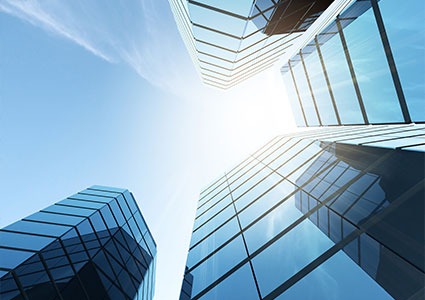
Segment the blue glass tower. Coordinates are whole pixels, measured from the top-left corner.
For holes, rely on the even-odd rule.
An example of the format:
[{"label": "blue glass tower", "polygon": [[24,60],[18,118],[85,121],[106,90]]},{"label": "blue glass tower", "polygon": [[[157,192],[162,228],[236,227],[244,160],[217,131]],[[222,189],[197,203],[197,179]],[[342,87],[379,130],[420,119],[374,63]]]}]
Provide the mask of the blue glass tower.
[{"label": "blue glass tower", "polygon": [[342,126],[302,130],[277,137],[219,178],[201,192],[198,205],[181,293],[180,300],[245,299],[261,300],[280,299],[326,300],[391,299],[423,299],[425,276],[424,210],[425,188],[425,125],[376,125],[372,126]]},{"label": "blue glass tower", "polygon": [[153,298],[155,281],[156,245],[132,194],[128,190],[101,186],[93,186],[31,215],[0,230],[0,299],[138,299],[149,300]]}]

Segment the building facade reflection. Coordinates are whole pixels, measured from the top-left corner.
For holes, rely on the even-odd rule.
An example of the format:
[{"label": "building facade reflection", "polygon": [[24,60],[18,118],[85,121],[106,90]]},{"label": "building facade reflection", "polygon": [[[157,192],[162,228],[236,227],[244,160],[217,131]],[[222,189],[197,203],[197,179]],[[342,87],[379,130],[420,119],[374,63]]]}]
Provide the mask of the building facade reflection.
[{"label": "building facade reflection", "polygon": [[425,132],[425,127],[420,125],[377,125],[327,128],[298,132],[277,137],[217,180],[201,192],[187,260],[187,267],[180,299],[295,299],[417,299],[423,298],[424,266],[424,187],[425,139],[419,147],[417,134]]}]

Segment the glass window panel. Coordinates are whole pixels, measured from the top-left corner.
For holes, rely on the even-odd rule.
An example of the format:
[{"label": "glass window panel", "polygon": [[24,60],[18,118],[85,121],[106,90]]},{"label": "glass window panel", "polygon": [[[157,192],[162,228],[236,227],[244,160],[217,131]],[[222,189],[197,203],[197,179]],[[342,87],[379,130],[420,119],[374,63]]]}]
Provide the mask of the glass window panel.
[{"label": "glass window panel", "polygon": [[233,205],[230,205],[221,212],[212,218],[211,220],[204,224],[193,232],[191,242],[190,246],[191,245],[192,246],[200,240],[205,236],[211,232],[216,228],[221,225],[226,221],[230,219],[235,213],[235,211]]},{"label": "glass window panel", "polygon": [[[307,146],[313,142],[314,141],[308,140],[300,140],[300,141],[281,155],[274,161],[269,164],[270,168],[276,169],[280,168],[285,165],[288,161],[292,159],[297,159],[296,158],[298,154],[297,153],[304,149]],[[290,172],[285,171],[284,174],[288,174]]]},{"label": "glass window panel", "polygon": [[146,244],[147,244],[152,255],[155,256],[156,254],[156,245],[150,233],[148,231],[145,236],[144,234],[144,240],[145,238]]},{"label": "glass window panel", "polygon": [[234,190],[232,190],[232,195],[234,200],[236,201],[241,197],[245,197],[251,191],[247,191],[250,189],[261,180],[264,178],[269,176],[270,173],[271,175],[273,171],[266,167],[267,166],[262,166],[265,167],[261,170],[251,178],[249,179],[243,184]]},{"label": "glass window panel", "polygon": [[334,125],[338,124],[335,112],[330,95],[321,63],[316,49],[314,44],[314,46],[313,52],[308,55],[304,56],[304,59],[307,71],[313,91],[320,116],[323,125]]},{"label": "glass window panel", "polygon": [[237,295],[239,299],[252,300],[259,299],[258,294],[253,277],[249,264],[246,264],[240,268],[223,281],[198,299],[206,300],[210,300],[227,299],[237,291]]},{"label": "glass window panel", "polygon": [[229,181],[230,183],[230,188],[232,192],[252,176],[259,171],[264,168],[264,165],[263,165],[257,161],[253,161],[245,171],[245,169],[236,176],[235,177],[233,181]]},{"label": "glass window panel", "polygon": [[79,193],[79,194],[83,194],[94,195],[108,197],[114,198],[118,195],[117,194],[116,192],[112,192],[96,190],[86,189]]},{"label": "glass window panel", "polygon": [[261,215],[271,208],[277,203],[282,200],[295,190],[295,186],[285,180],[283,180],[269,191],[249,206],[246,209],[239,213],[239,218],[243,229],[244,228],[253,221]]},{"label": "glass window panel", "polygon": [[132,214],[134,214],[138,209],[135,198],[133,196],[129,191],[127,191],[124,193],[124,197],[129,207]]},{"label": "glass window panel", "polygon": [[378,142],[367,143],[366,145],[368,146],[372,146],[386,148],[394,149],[396,148],[410,145],[421,144],[425,143],[425,139],[422,135],[417,137],[407,138],[390,140]]},{"label": "glass window panel", "polygon": [[[369,1],[355,3],[349,10],[353,10],[360,9],[356,6],[365,6],[370,8],[346,27],[343,30],[352,61],[368,118],[370,123],[384,123],[403,122],[403,118],[390,71],[376,23],[374,14]],[[343,19],[345,14],[342,14]]]},{"label": "glass window panel", "polygon": [[98,209],[104,206],[104,204],[102,203],[90,202],[82,200],[70,199],[67,198],[57,203],[59,204],[70,205],[68,206],[83,207],[97,209]]},{"label": "glass window panel", "polygon": [[116,228],[117,226],[117,225],[109,207],[110,206],[104,206],[100,211],[100,212],[104,219],[106,224],[107,225],[109,229]]},{"label": "glass window panel", "polygon": [[137,226],[135,221],[133,217],[128,221],[129,226],[130,226],[132,231],[135,236],[135,238],[137,242],[142,238],[142,234]]},{"label": "glass window panel", "polygon": [[239,236],[228,244],[222,249],[209,258],[191,272],[193,276],[192,295],[195,296],[201,291],[227,272],[246,257],[246,253],[243,242],[242,238],[243,237]]},{"label": "glass window panel", "polygon": [[285,299],[323,299],[334,300],[345,299],[349,300],[366,299],[393,299],[390,295],[371,278],[343,252],[341,250],[302,279],[276,299],[282,300]]},{"label": "glass window panel", "polygon": [[202,259],[211,253],[224,243],[230,238],[236,234],[240,231],[239,225],[236,217],[235,217],[221,227],[192,249],[190,251],[188,256],[187,265],[190,269],[192,267]]},{"label": "glass window panel", "polygon": [[224,186],[222,190],[215,194],[214,195],[210,200],[206,201],[205,200],[205,204],[198,208],[197,211],[196,215],[197,217],[215,205],[220,202],[224,202],[220,204],[221,206],[226,203],[229,198],[229,196],[225,196],[229,194],[229,190],[227,186]]},{"label": "glass window panel", "polygon": [[119,193],[123,193],[127,190],[126,189],[118,188],[113,187],[105,186],[94,185],[89,188],[91,190],[97,190],[110,192]]},{"label": "glass window panel", "polygon": [[40,250],[45,247],[51,243],[56,239],[52,238],[38,236],[16,233],[6,232],[0,231],[0,237],[1,245],[5,247],[9,247],[20,248],[36,251]]},{"label": "glass window panel", "polygon": [[[0,248],[0,257],[2,257],[2,259],[0,259],[0,267],[3,268],[8,269],[12,269],[14,268],[32,256],[34,253],[15,250],[6,249]],[[7,256],[7,259],[3,259],[6,258]]]},{"label": "glass window panel", "polygon": [[71,216],[40,212],[37,212],[25,218],[25,220],[29,220],[38,221],[49,223],[54,223],[66,225],[70,225],[74,226],[81,222],[85,218],[81,217]]},{"label": "glass window panel", "polygon": [[296,181],[300,175],[304,173],[306,169],[310,168],[314,168],[318,164],[314,164],[317,158],[319,153],[323,152],[325,145],[323,145],[319,142],[314,142],[316,143],[311,144],[294,158],[289,161],[276,171],[285,176],[291,174],[288,178],[293,181]]},{"label": "glass window panel", "polygon": [[14,223],[4,228],[4,229],[14,231],[37,234],[48,235],[59,237],[70,229],[70,227],[58,225],[41,223],[35,222],[30,222],[22,220]]},{"label": "glass window panel", "polygon": [[142,213],[138,212],[134,215],[134,218],[142,234],[145,235],[147,231],[147,227],[142,215],[140,214]]},{"label": "glass window panel", "polygon": [[399,76],[401,81],[409,112],[413,122],[425,121],[425,100],[425,54],[425,27],[421,26],[425,16],[425,2],[416,0],[405,0],[401,6],[398,0],[383,0],[378,2],[396,65]]},{"label": "glass window panel", "polygon": [[[239,48],[240,39],[232,37],[216,32],[203,28],[197,26],[193,26],[194,37],[200,40],[209,42],[224,48],[235,50]],[[225,67],[229,66],[224,62],[226,61],[221,60],[221,65]],[[206,61],[213,61],[212,56]],[[232,68],[231,63],[227,63],[231,66]]]},{"label": "glass window panel", "polygon": [[232,183],[234,181],[244,173],[258,163],[258,161],[254,159],[254,158],[250,156],[249,158],[240,165],[227,174],[227,179],[229,183]]},{"label": "glass window panel", "polygon": [[[251,227],[244,232],[244,234],[248,249],[251,254],[286,228],[302,216],[302,212],[295,206],[295,196],[292,196],[268,214],[261,219]],[[244,223],[248,223],[249,218],[243,217]]]},{"label": "glass window panel", "polygon": [[299,139],[297,138],[291,138],[289,141],[280,147],[274,152],[272,153],[268,156],[263,159],[263,163],[268,164],[276,159],[282,155],[282,153],[290,149],[298,142],[299,142]]},{"label": "glass window panel", "polygon": [[112,200],[112,198],[99,196],[90,195],[80,194],[76,194],[69,197],[67,198],[71,199],[84,200],[97,202],[108,203]]},{"label": "glass window panel", "polygon": [[58,213],[59,214],[67,214],[80,216],[84,217],[88,217],[90,215],[95,211],[91,209],[79,208],[66,206],[56,205],[52,205],[48,207],[42,210],[42,211]]},{"label": "glass window panel", "polygon": [[298,89],[307,122],[309,126],[318,126],[319,122],[314,104],[308,84],[304,69],[302,64],[299,60],[296,64],[291,62],[293,66],[292,67],[295,79]]},{"label": "glass window panel", "polygon": [[[332,37],[320,46],[324,62],[326,68],[338,111],[341,119],[341,124],[364,124],[358,100],[348,66],[340,38],[335,23],[332,23],[325,31],[330,34],[334,33]],[[319,42],[322,40],[319,33]],[[330,35],[326,35],[327,38]]]},{"label": "glass window panel", "polygon": [[116,199],[124,215],[126,220],[128,220],[131,216],[132,215],[128,206],[125,199],[124,199],[123,195],[119,195]]},{"label": "glass window panel", "polygon": [[219,213],[223,209],[229,205],[230,205],[231,201],[231,196],[229,195],[224,199],[219,202],[197,218],[195,221],[195,226],[197,226],[202,224],[218,213]]},{"label": "glass window panel", "polygon": [[95,231],[99,233],[97,234],[100,236],[102,236],[102,232],[106,232],[106,228],[105,224],[102,219],[99,212],[95,212],[90,218],[90,220],[93,226]]},{"label": "glass window panel", "polygon": [[114,200],[109,203],[109,204],[111,208],[113,214],[119,226],[121,226],[124,224],[125,220],[121,210],[119,206],[118,205],[116,200]]},{"label": "glass window panel", "polygon": [[214,183],[211,184],[206,187],[201,193],[202,197],[204,197],[209,193],[211,192],[216,188],[225,182],[225,177],[223,175],[218,179],[214,180]]},{"label": "glass window panel", "polygon": [[276,141],[275,141],[271,144],[263,151],[259,152],[257,158],[259,160],[261,160],[269,155],[274,152],[282,146],[289,141],[289,138],[285,137],[281,137]]},{"label": "glass window panel", "polygon": [[245,207],[263,194],[269,189],[283,179],[283,178],[275,173],[271,173],[262,179],[254,186],[235,202],[235,206],[236,206],[238,212],[239,212]]},{"label": "glass window panel", "polygon": [[194,23],[198,24],[229,34],[237,36],[242,36],[246,21],[229,15],[206,8],[189,3],[189,11],[191,19]]},{"label": "glass window panel", "polygon": [[333,245],[332,241],[324,234],[309,220],[305,220],[291,230],[263,251],[252,260],[254,269],[262,296],[264,296],[268,294],[319,256]]}]

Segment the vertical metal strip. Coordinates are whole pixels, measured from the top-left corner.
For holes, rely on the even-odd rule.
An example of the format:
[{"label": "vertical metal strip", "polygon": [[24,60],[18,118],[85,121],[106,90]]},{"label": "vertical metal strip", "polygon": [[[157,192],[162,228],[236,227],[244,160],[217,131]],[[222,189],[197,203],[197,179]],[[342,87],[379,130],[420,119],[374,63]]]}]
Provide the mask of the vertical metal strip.
[{"label": "vertical metal strip", "polygon": [[240,233],[243,240],[245,251],[246,249],[246,253],[253,277],[258,294],[260,300],[262,297],[260,291],[259,286],[254,270],[251,259],[249,258],[250,256],[245,238],[243,232],[241,224],[239,219],[238,212],[235,205],[232,193],[229,182],[228,181],[227,175],[225,172],[226,181],[229,191],[231,198],[232,204],[235,211],[235,215],[240,229]]},{"label": "vertical metal strip", "polygon": [[300,57],[303,67],[307,81],[308,85],[310,91],[314,106],[317,116],[320,126],[322,126],[322,124],[321,120],[317,106],[316,100],[313,92],[311,84],[306,67],[302,53],[302,50],[300,50],[299,53]]},{"label": "vertical metal strip", "polygon": [[411,118],[408,109],[406,101],[397,69],[388,38],[383,21],[383,19],[378,5],[377,0],[371,0],[373,10],[378,28],[386,56],[389,67],[400,105],[403,115],[404,121],[407,123],[411,123]]},{"label": "vertical metal strip", "polygon": [[306,127],[309,127],[305,114],[302,103],[298,88],[296,82],[294,74],[292,68],[290,60],[289,59],[288,64],[289,68],[293,81],[296,92],[298,97],[299,103],[304,120]]},{"label": "vertical metal strip", "polygon": [[359,104],[364,121],[364,124],[369,124],[369,121],[366,112],[358,83],[353,66],[352,62],[346,42],[345,37],[343,33],[341,24],[339,18],[339,16],[337,16],[336,21],[336,23],[344,51],[349,68],[352,79],[353,84],[356,92]]},{"label": "vertical metal strip", "polygon": [[324,61],[319,44],[317,37],[316,35],[314,39],[315,41],[316,47],[321,64],[323,72],[327,85],[329,93],[332,103],[335,113],[337,119],[338,125],[341,125],[341,121],[334,96],[331,86],[329,78],[327,72],[324,62]]}]

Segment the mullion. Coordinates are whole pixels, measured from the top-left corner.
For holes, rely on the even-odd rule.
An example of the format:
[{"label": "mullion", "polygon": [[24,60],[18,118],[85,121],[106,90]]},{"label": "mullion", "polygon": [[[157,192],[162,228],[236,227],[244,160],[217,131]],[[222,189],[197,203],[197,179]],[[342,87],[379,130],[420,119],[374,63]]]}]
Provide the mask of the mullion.
[{"label": "mullion", "polygon": [[[238,224],[241,234],[243,242],[247,257],[249,256],[249,253],[246,240],[244,235],[242,231],[242,226],[239,218],[238,211],[235,204],[235,200],[234,200],[232,195],[232,191],[226,177],[227,184],[231,197],[231,199],[235,213],[235,214]],[[249,260],[249,263],[250,267],[253,277],[256,288],[259,298],[260,299],[262,299],[260,291],[259,286],[254,270],[251,260]]]}]

